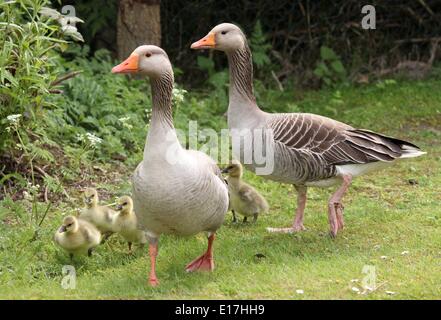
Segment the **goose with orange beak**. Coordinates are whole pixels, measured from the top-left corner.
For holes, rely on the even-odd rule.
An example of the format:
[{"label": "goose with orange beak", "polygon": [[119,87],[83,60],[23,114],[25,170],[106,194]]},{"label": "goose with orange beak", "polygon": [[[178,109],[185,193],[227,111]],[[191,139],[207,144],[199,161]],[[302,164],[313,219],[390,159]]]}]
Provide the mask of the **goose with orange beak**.
[{"label": "goose with orange beak", "polygon": [[143,159],[134,172],[132,180],[133,203],[139,226],[145,231],[149,242],[149,252],[151,264],[149,280],[150,285],[155,286],[159,283],[156,273],[156,260],[158,249],[158,240],[161,234],[171,234],[187,236],[203,232],[208,233],[208,247],[205,253],[186,266],[186,271],[210,271],[214,270],[213,245],[216,232],[223,222],[228,208],[228,190],[220,171],[214,160],[202,152],[184,149],[179,142],[173,123],[172,110],[172,94],[174,79],[172,66],[165,51],[158,47],[151,45],[138,46],[129,58],[112,69],[112,73],[137,73],[147,75],[150,79],[152,98],[152,115],[143,155]]},{"label": "goose with orange beak", "polygon": [[[257,105],[253,90],[253,65],[251,52],[244,34],[239,27],[229,23],[223,23],[213,28],[205,37],[191,45],[191,49],[205,49],[209,48],[224,51],[228,58],[230,75],[228,118],[228,125],[233,136],[233,141],[241,141],[240,136],[243,131],[253,134],[272,133],[267,140],[265,169],[261,175],[265,178],[294,185],[298,193],[296,214],[291,226],[279,228],[267,228],[271,232],[291,233],[305,230],[303,219],[308,187],[324,187],[339,186],[328,202],[328,215],[331,236],[335,237],[344,226],[342,199],[350,187],[353,178],[367,173],[376,171],[394,163],[401,159],[417,157],[425,154],[420,148],[409,142],[391,137],[364,129],[358,129],[346,124],[323,116],[307,113],[268,113],[261,110]],[[256,162],[254,146],[242,144],[233,147],[234,156],[242,162],[246,159],[248,163],[244,163],[246,168],[256,172],[262,167],[262,161]],[[248,141],[256,141],[259,137],[254,136]],[[257,147],[262,153],[262,143]],[[244,150],[250,153],[244,156]]]}]

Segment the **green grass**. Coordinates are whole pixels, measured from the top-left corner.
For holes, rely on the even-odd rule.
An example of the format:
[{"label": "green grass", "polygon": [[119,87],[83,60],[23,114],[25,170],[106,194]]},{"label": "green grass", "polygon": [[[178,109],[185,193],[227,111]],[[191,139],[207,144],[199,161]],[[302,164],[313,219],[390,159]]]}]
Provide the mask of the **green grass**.
[{"label": "green grass", "polygon": [[[270,234],[264,230],[269,226],[287,226],[291,223],[296,201],[294,187],[266,181],[247,172],[245,178],[265,195],[271,206],[270,213],[259,218],[257,224],[232,224],[230,213],[215,240],[216,272],[188,274],[183,270],[186,264],[206,249],[206,238],[202,235],[185,239],[168,236],[161,237],[157,270],[161,284],[157,289],[147,286],[149,260],[146,251],[139,250],[129,257],[125,244],[116,236],[98,248],[92,258],[83,257],[76,259],[77,285],[76,290],[65,290],[61,288],[62,266],[70,263],[67,255],[54,245],[51,239],[64,214],[69,213],[78,205],[79,194],[77,189],[68,189],[73,203],[55,203],[43,225],[37,239],[32,241],[34,230],[29,223],[29,203],[7,199],[0,202],[0,298],[26,298],[35,299],[50,298],[87,299],[124,298],[159,299],[258,299],[439,299],[441,292],[441,172],[440,168],[441,154],[441,83],[437,77],[425,81],[401,81],[391,84],[340,88],[340,96],[333,90],[285,93],[277,97],[261,94],[262,105],[283,111],[296,110],[319,113],[361,127],[410,140],[422,147],[429,154],[419,158],[400,162],[390,168],[375,174],[356,179],[345,199],[345,229],[334,239],[329,238],[326,208],[331,189],[309,189],[305,221],[307,231],[292,235]],[[109,171],[104,175],[87,177],[89,182],[95,179],[100,190],[106,190],[104,200],[108,201],[130,190],[128,179],[133,168],[113,168],[106,165],[99,165]],[[362,271],[365,265],[375,266],[377,290],[364,294],[357,294],[351,287],[360,287],[362,279],[366,276]],[[220,127],[225,127],[225,119],[220,115],[215,115]],[[266,256],[260,259],[254,257],[258,252]],[[416,179],[419,184],[411,185],[409,179]],[[44,210],[46,204],[39,204],[40,210]],[[295,293],[297,289],[303,290],[304,294]],[[385,291],[396,292],[391,295]]]}]

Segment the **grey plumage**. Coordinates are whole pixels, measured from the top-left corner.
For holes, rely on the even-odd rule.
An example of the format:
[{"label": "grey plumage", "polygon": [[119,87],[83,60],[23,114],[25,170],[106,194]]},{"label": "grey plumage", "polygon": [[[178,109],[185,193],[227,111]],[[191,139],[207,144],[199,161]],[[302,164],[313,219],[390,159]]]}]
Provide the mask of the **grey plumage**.
[{"label": "grey plumage", "polygon": [[[296,215],[292,228],[269,228],[275,232],[293,232],[304,230],[303,217],[306,200],[306,187],[311,186],[327,187],[337,184],[341,185],[330,199],[328,205],[328,213],[332,236],[344,227],[342,198],[350,186],[353,177],[383,168],[397,159],[415,157],[425,154],[418,147],[411,143],[367,130],[354,128],[348,125],[319,115],[304,113],[273,114],[262,111],[257,105],[253,91],[252,56],[245,36],[238,26],[228,23],[222,23],[211,30],[207,36],[191,45],[192,49],[202,49],[211,48],[223,51],[228,57],[230,78],[228,115],[228,124],[233,137],[233,155],[242,162],[246,168],[256,172],[262,167],[256,160],[255,138],[264,137],[262,150],[266,156],[266,163],[272,164],[271,169],[263,174],[265,178],[294,185],[298,191]],[[247,142],[240,133],[245,131],[250,135]],[[261,132],[271,132],[269,136]],[[272,154],[274,159],[268,159]]]}]

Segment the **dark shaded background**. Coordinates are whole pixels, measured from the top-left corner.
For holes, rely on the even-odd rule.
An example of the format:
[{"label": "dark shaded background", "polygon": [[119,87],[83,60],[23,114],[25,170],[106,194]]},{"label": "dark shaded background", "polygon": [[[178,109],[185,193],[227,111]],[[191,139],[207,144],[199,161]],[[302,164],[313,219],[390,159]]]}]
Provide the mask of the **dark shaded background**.
[{"label": "dark shaded background", "polygon": [[[319,56],[320,46],[326,45],[338,53],[347,69],[354,75],[362,73],[387,73],[388,69],[397,67],[400,62],[413,61],[429,62],[431,55],[435,58],[432,50],[441,35],[441,0],[373,1],[323,1],[303,0],[293,1],[281,0],[277,1],[249,0],[225,1],[221,0],[195,1],[183,1],[161,0],[161,9],[162,46],[168,53],[173,63],[184,71],[181,82],[193,83],[201,72],[196,65],[196,55],[189,48],[190,44],[206,34],[212,27],[221,22],[231,22],[239,24],[248,36],[259,19],[272,47],[270,58],[278,77],[282,81],[294,75],[307,81]],[[118,5],[118,0],[82,1],[61,1],[65,4],[74,4],[77,10],[77,15],[87,22],[79,28],[92,50],[104,47],[115,53],[116,18]],[[361,25],[361,7],[367,4],[375,5],[377,16],[377,30],[362,30]],[[221,55],[213,55],[220,66],[225,65],[225,58]]]}]

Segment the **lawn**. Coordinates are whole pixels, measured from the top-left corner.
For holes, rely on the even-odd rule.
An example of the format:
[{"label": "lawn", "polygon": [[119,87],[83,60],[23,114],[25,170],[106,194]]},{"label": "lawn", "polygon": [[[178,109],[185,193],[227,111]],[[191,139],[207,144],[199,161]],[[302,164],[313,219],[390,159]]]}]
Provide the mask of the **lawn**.
[{"label": "lawn", "polygon": [[[229,213],[215,241],[215,272],[188,274],[183,270],[186,264],[205,250],[206,240],[203,234],[191,238],[161,237],[157,269],[160,286],[154,289],[147,285],[149,259],[146,250],[139,250],[128,256],[126,244],[116,235],[97,249],[91,258],[81,257],[74,260],[77,278],[75,290],[62,289],[62,266],[70,264],[69,257],[52,243],[52,237],[63,216],[82,206],[78,187],[66,187],[71,201],[53,203],[36,237],[34,228],[29,222],[30,203],[24,200],[14,202],[9,197],[0,202],[0,299],[104,299],[108,298],[137,299],[425,299],[439,299],[441,295],[441,84],[439,75],[426,80],[381,82],[358,87],[353,86],[317,91],[294,91],[289,101],[280,104],[280,109],[319,113],[353,125],[410,140],[427,152],[426,156],[399,162],[394,166],[378,173],[356,179],[345,199],[345,228],[334,240],[328,236],[327,200],[333,190],[309,188],[305,220],[306,231],[296,234],[269,234],[265,227],[287,226],[292,222],[296,199],[294,187],[264,180],[247,172],[244,178],[262,192],[271,206],[270,213],[260,217],[256,224],[233,224]],[[130,192],[129,176],[135,167],[97,163],[82,184],[97,185],[104,202],[113,202],[115,197]],[[373,290],[363,290],[363,278],[374,274],[375,284]],[[269,105],[270,98],[261,97],[264,101],[263,108],[276,110],[279,106]],[[225,118],[217,113],[215,120],[221,128],[226,126]],[[47,208],[46,203],[38,203],[38,207],[41,213]]]}]

